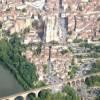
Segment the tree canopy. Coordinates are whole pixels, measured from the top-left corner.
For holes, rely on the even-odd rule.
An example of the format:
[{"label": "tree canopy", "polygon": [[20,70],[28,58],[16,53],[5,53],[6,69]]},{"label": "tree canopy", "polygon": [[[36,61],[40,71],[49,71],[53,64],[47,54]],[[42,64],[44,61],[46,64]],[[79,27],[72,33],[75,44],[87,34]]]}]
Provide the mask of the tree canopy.
[{"label": "tree canopy", "polygon": [[36,81],[37,81],[36,66],[33,64],[32,64],[26,60],[26,58],[22,56],[22,52],[25,48],[25,46],[21,44],[21,39],[19,38],[15,35],[14,36],[13,35],[9,41],[5,39],[1,39],[0,42],[0,61],[2,61],[7,67],[7,68],[11,70],[17,79],[22,85],[25,89],[28,89],[33,87],[33,83]]}]

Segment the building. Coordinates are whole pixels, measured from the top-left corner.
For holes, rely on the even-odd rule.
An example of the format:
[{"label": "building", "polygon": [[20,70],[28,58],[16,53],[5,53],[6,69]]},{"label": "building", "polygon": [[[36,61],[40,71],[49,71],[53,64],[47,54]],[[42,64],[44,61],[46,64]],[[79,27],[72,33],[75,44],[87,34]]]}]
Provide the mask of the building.
[{"label": "building", "polygon": [[51,16],[53,15],[48,15],[47,18],[47,22],[46,35],[46,42],[55,41],[59,41],[58,30],[58,25],[57,16],[56,15],[54,16],[55,15]]}]

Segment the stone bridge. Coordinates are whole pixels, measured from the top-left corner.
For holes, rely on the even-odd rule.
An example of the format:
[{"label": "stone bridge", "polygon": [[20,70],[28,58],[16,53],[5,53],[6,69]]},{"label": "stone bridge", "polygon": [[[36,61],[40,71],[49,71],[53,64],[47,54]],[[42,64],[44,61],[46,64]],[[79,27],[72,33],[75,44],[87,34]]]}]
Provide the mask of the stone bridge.
[{"label": "stone bridge", "polygon": [[[63,89],[61,88],[65,85],[64,84],[66,85],[67,84],[71,86],[75,86],[74,87],[78,84],[81,85],[82,82],[85,82],[85,79],[90,77],[93,76],[97,76],[95,75],[100,76],[100,72],[99,72],[97,73],[96,73],[88,75],[82,77],[78,77],[73,79],[70,79],[64,82],[58,84],[45,86],[40,88],[34,89],[24,92],[13,95],[6,97],[0,99],[1,100],[28,100],[27,97],[31,94],[35,96],[35,97],[39,97],[38,96],[41,91],[49,89],[53,91],[53,90],[58,91]],[[18,97],[23,98],[21,99],[17,99]]]},{"label": "stone bridge", "polygon": [[100,91],[100,86],[93,86],[95,87],[91,87],[87,90],[89,91],[90,90],[95,90],[99,89]]}]

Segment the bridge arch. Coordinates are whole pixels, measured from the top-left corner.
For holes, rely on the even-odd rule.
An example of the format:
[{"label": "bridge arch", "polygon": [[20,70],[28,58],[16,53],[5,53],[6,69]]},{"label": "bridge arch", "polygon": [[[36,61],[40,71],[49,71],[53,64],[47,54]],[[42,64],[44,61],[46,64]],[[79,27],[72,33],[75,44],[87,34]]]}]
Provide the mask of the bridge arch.
[{"label": "bridge arch", "polygon": [[76,80],[76,85],[79,86],[81,85],[81,81],[80,80]]},{"label": "bridge arch", "polygon": [[85,79],[81,79],[81,82],[84,83],[85,81]]},{"label": "bridge arch", "polygon": [[17,98],[16,96],[14,100],[24,100],[24,97],[22,96],[17,96]]},{"label": "bridge arch", "polygon": [[38,97],[42,98],[41,97],[43,96],[46,97],[47,95],[51,90],[52,89],[44,89],[40,91],[39,90]]},{"label": "bridge arch", "polygon": [[87,83],[89,81],[90,77],[86,77],[85,79],[85,83]]},{"label": "bridge arch", "polygon": [[26,100],[31,100],[29,99],[35,100],[36,98],[36,94],[33,92],[32,92],[28,94],[27,93]]},{"label": "bridge arch", "polygon": [[69,82],[66,84],[70,86],[72,84]]},{"label": "bridge arch", "polygon": [[85,81],[90,78],[91,77],[87,77],[86,76]]},{"label": "bridge arch", "polygon": [[72,81],[71,83],[73,87],[74,86],[76,85],[76,81]]},{"label": "bridge arch", "polygon": [[[26,96],[30,93],[32,92],[33,93],[34,92],[36,96],[36,97],[41,94],[41,90],[42,91],[45,89],[49,90],[48,89],[52,90],[52,88],[58,88],[56,87],[60,85],[60,86],[63,84],[58,84],[56,85],[52,85],[40,88],[36,89],[33,90],[33,88],[30,92],[30,90],[23,93],[21,93],[7,97],[3,97],[2,99],[0,97],[0,100],[22,100],[26,100]],[[71,79],[66,82],[62,83],[65,84],[67,83],[68,85],[70,83],[71,88],[72,86],[72,82],[75,81],[75,84],[78,79],[81,83],[81,80],[84,79],[85,84],[89,83],[85,81],[88,79],[92,79],[89,77],[98,76],[100,75],[100,72],[97,73],[96,73],[84,76],[79,78],[79,77],[75,79]]]}]

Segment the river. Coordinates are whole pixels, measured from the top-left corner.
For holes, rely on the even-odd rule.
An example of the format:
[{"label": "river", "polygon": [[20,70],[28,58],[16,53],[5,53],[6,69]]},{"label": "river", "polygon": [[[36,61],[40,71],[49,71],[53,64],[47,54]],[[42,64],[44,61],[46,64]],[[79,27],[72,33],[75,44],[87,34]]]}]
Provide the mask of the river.
[{"label": "river", "polygon": [[6,68],[2,65],[0,63],[0,97],[12,95],[10,94],[13,94],[24,91],[22,87],[17,81],[14,77],[12,73]]}]

